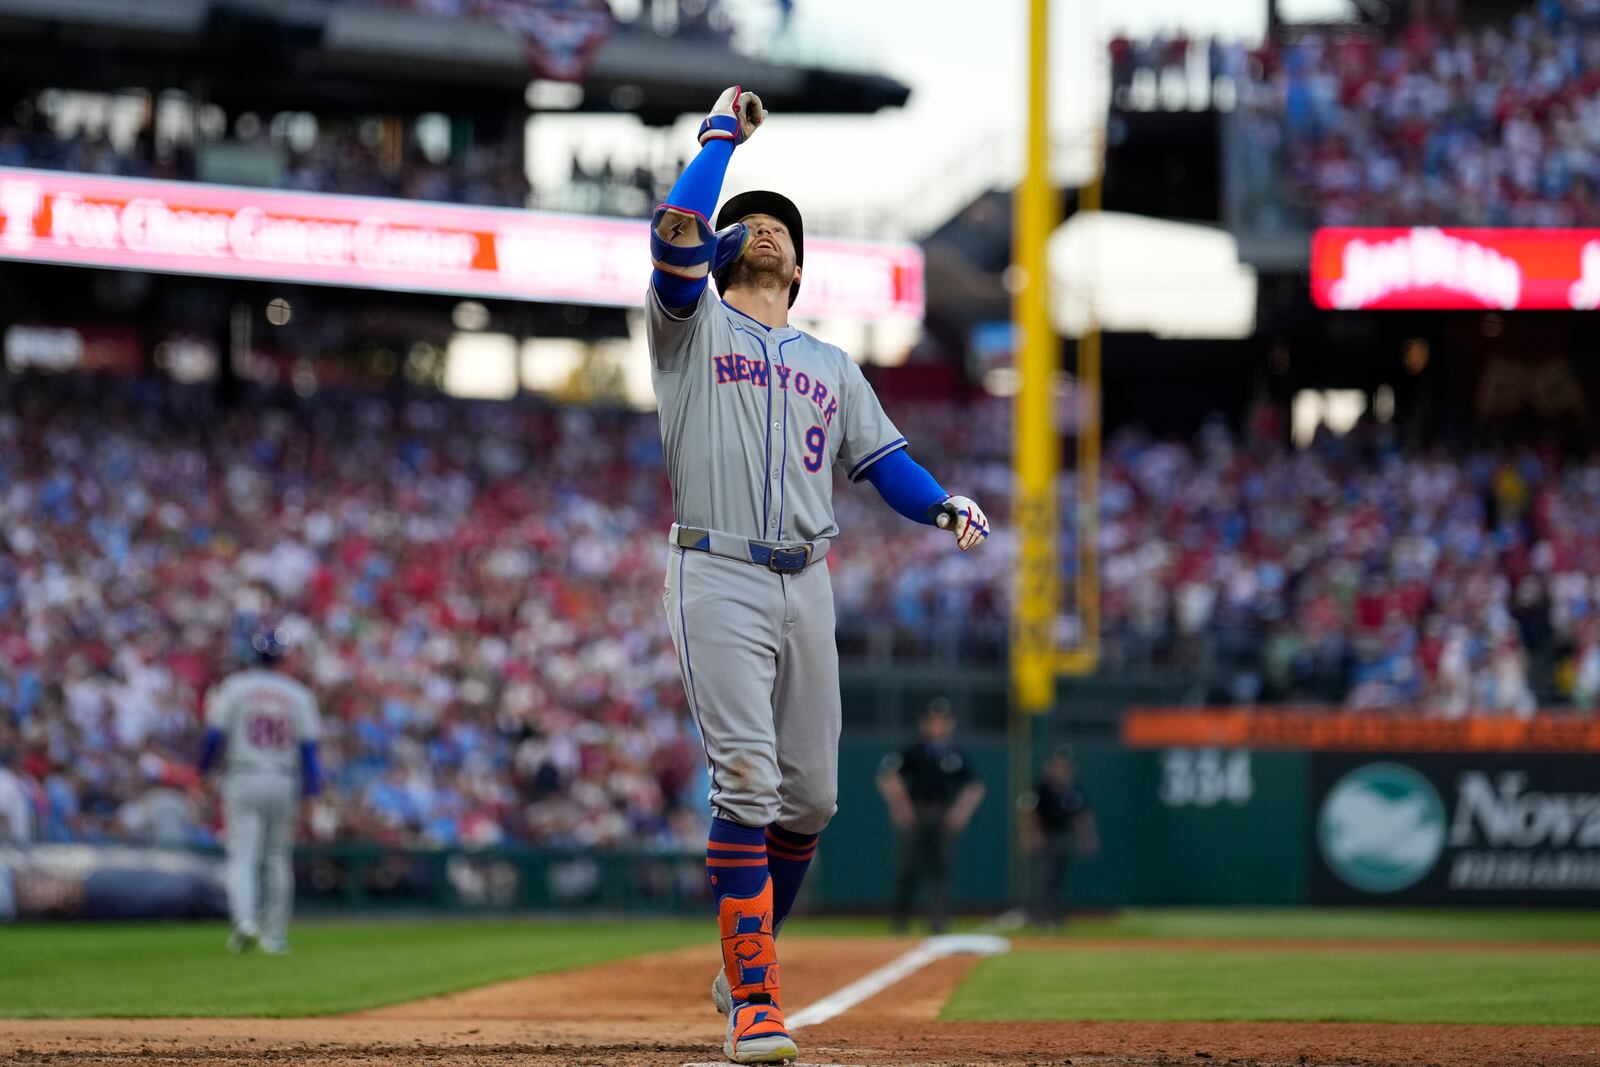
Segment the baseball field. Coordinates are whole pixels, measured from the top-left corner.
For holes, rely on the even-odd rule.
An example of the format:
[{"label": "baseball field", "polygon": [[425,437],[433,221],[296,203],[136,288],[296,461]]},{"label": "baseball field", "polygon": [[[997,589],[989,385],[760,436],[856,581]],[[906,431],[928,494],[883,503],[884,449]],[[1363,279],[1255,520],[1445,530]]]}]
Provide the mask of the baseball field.
[{"label": "baseball field", "polygon": [[[1062,931],[1011,930],[1009,952],[985,957],[922,953],[900,969],[932,957],[877,994],[852,998],[851,984],[918,949],[918,938],[889,936],[872,920],[797,920],[783,939],[785,998],[792,1018],[820,1002],[838,1013],[797,1030],[804,1064],[1163,1064],[1600,1065],[1600,913],[1416,911],[1134,910],[1075,922]],[[0,929],[0,1060],[7,1063],[342,1064],[381,1063],[682,1065],[720,1061],[721,1025],[705,992],[718,960],[705,923],[686,921],[307,921],[296,924],[290,956],[228,955],[222,924],[42,925]]]}]

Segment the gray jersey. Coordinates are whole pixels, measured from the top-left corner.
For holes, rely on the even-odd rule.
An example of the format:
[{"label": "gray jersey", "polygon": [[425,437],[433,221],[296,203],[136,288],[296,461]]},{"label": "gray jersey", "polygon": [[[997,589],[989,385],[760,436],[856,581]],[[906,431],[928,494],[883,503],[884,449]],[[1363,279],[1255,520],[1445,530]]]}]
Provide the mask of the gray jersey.
[{"label": "gray jersey", "polygon": [[653,378],[676,520],[683,525],[769,541],[814,540],[838,535],[832,500],[833,466],[857,480],[873,462],[906,445],[859,369],[844,351],[792,327],[770,329],[722,302],[708,285],[695,307],[680,319],[663,308],[652,288],[646,299]]},{"label": "gray jersey", "polygon": [[229,772],[275,772],[297,780],[300,768],[300,743],[317,739],[319,721],[315,698],[309,689],[299,682],[271,670],[249,669],[228,676],[208,695],[206,711],[207,725],[220,731],[225,739],[226,767]]}]

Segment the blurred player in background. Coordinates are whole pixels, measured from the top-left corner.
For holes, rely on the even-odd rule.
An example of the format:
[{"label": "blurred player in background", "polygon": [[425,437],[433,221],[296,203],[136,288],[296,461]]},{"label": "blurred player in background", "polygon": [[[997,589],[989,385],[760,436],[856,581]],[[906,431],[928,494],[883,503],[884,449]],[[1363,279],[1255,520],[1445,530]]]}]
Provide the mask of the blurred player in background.
[{"label": "blurred player in background", "polygon": [[969,756],[951,742],[956,723],[948,699],[938,698],[930,702],[919,719],[919,742],[884,757],[876,780],[898,835],[898,873],[892,920],[896,931],[907,930],[919,882],[928,881],[927,913],[931,932],[941,933],[947,924],[951,864],[956,845],[984,795],[985,785],[975,776]]},{"label": "blurred player in background", "polygon": [[777,1062],[798,1055],[783,1016],[776,941],[812,860],[819,836],[836,811],[841,702],[833,595],[825,557],[839,530],[832,507],[834,471],[871,483],[890,506],[910,520],[951,532],[960,550],[975,548],[989,535],[988,522],[975,501],[949,493],[906,452],[907,445],[850,355],[790,325],[789,311],[800,291],[804,261],[803,221],[794,203],[774,191],[748,191],[728,200],[710,221],[732,154],[767,118],[758,98],[734,86],[725,91],[699,129],[700,149],[655,214],[651,230],[652,280],[646,299],[652,372],[674,509],[664,601],[690,707],[706,745],[713,813],[706,863],[722,940],[723,966],[713,981],[713,1002],[729,1018],[723,1052],[736,1063]]},{"label": "blurred player in background", "polygon": [[1039,925],[1059,925],[1062,920],[1072,855],[1090,859],[1099,852],[1099,837],[1095,818],[1084,791],[1076,785],[1073,751],[1062,745],[1053,752],[1037,785],[1019,798],[1019,810],[1022,814],[1025,847],[1034,860],[1034,893],[1030,905],[1030,920]]},{"label": "blurred player in background", "polygon": [[258,946],[271,955],[288,952],[287,929],[294,896],[292,854],[301,796],[315,796],[321,786],[317,747],[320,716],[311,690],[284,672],[290,648],[285,634],[280,630],[256,635],[251,642],[258,665],[229,675],[209,693],[205,705],[207,726],[199,769],[205,774],[221,756],[224,762],[223,798],[226,826],[228,896],[232,925],[228,946],[237,953]]}]

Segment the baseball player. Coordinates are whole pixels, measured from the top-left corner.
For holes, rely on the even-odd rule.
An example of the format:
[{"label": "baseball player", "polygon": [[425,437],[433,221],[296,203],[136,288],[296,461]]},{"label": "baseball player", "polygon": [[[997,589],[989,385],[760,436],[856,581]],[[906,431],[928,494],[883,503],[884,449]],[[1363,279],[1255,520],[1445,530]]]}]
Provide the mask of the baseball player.
[{"label": "baseball player", "polygon": [[818,836],[834,813],[841,713],[833,599],[824,559],[838,531],[831,502],[834,469],[872,484],[891,507],[913,521],[948,529],[964,551],[988,537],[988,522],[976,502],[947,492],[906,453],[906,444],[848,354],[793,327],[787,316],[800,288],[805,255],[802,219],[794,203],[772,191],[735,195],[711,218],[732,153],[767,117],[758,97],[735,87],[725,91],[699,129],[700,150],[652,218],[650,241],[654,271],[646,301],[653,380],[674,507],[664,601],[689,704],[706,745],[713,817],[706,862],[721,935],[723,968],[713,982],[713,1000],[728,1017],[724,1053],[739,1063],[778,1062],[798,1055],[783,1019],[776,940],[815,852]]},{"label": "baseball player", "polygon": [[286,933],[294,896],[292,852],[300,795],[315,796],[321,785],[317,746],[319,715],[311,690],[282,671],[289,648],[283,631],[255,635],[251,644],[260,665],[228,675],[206,698],[206,733],[199,767],[205,774],[222,753],[225,763],[222,791],[226,823],[227,885],[232,927],[228,947],[240,953],[258,945],[267,954],[287,953]]}]

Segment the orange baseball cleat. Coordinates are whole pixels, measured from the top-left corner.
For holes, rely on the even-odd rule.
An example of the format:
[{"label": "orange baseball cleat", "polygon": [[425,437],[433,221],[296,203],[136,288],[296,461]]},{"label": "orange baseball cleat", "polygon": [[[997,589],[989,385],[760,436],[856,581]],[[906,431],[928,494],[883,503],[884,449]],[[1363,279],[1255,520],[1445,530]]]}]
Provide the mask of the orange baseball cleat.
[{"label": "orange baseball cleat", "polygon": [[735,1004],[729,1018],[724,1046],[724,1054],[735,1063],[776,1063],[797,1059],[798,1049],[787,1030],[780,1006],[769,1001],[766,994],[754,993],[749,1001]]},{"label": "orange baseball cleat", "polygon": [[773,1063],[796,1058],[798,1049],[786,1029],[781,1008],[779,970],[772,921],[772,894],[770,877],[753,897],[724,897],[719,905],[719,928],[730,1009],[723,1053],[736,1063]]}]

